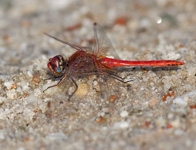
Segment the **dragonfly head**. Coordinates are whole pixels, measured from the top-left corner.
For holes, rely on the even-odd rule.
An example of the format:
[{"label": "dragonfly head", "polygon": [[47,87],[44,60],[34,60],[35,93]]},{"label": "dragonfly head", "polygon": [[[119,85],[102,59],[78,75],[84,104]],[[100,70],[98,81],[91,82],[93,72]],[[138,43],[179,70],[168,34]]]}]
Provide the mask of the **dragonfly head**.
[{"label": "dragonfly head", "polygon": [[58,56],[54,56],[54,57],[49,59],[48,66],[49,70],[56,76],[60,76],[65,72],[66,68],[66,64],[67,64],[63,57],[60,55],[56,55]]}]

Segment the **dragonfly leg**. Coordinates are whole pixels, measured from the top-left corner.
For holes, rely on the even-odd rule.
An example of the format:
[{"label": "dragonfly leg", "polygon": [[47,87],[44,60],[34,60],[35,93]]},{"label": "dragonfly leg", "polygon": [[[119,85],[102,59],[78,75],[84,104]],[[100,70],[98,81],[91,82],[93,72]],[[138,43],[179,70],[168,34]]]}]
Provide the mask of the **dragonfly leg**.
[{"label": "dragonfly leg", "polygon": [[44,80],[50,80],[59,78],[61,77],[52,77],[43,79]]},{"label": "dragonfly leg", "polygon": [[127,78],[129,76],[133,74],[131,73],[128,74],[124,77],[122,78],[123,80]]},{"label": "dragonfly leg", "polygon": [[73,82],[75,86],[75,90],[71,93],[71,96],[70,94],[68,100],[69,102],[71,98],[75,93],[78,89],[78,85],[77,84],[73,78],[70,78],[72,82]]},{"label": "dragonfly leg", "polygon": [[123,83],[127,83],[133,81],[133,79],[131,79],[126,81],[124,80],[128,77],[126,76],[123,78],[117,75],[113,74],[109,76],[111,76],[111,77]]},{"label": "dragonfly leg", "polygon": [[44,90],[42,91],[44,92],[49,89],[53,87],[55,87],[59,85],[62,79],[56,84],[48,87]]},{"label": "dragonfly leg", "polygon": [[48,87],[42,92],[44,92],[50,88],[55,87],[59,85],[67,78],[68,78],[67,74],[65,74],[61,80],[60,78],[60,81],[56,84]]}]

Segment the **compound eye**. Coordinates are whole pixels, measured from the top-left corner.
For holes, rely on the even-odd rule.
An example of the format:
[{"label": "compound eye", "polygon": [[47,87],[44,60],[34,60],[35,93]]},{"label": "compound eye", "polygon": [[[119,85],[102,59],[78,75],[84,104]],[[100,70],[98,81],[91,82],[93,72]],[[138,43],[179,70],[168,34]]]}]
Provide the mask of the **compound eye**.
[{"label": "compound eye", "polygon": [[62,72],[62,67],[58,66],[57,68],[56,66],[55,72],[58,73]]},{"label": "compound eye", "polygon": [[64,68],[64,60],[62,56],[60,55],[58,55],[56,56],[51,59],[49,59],[50,62],[48,64],[49,69],[55,74],[58,75],[63,72]]}]

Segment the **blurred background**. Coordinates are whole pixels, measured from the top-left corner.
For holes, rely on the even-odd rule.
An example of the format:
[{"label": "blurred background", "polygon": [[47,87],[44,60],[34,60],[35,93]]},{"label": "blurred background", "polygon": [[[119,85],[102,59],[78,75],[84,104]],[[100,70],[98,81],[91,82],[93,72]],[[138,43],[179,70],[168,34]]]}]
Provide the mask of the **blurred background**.
[{"label": "blurred background", "polygon": [[[89,42],[93,36],[93,23],[96,22],[108,28],[106,31],[115,48],[122,59],[140,60],[161,59],[181,59],[181,52],[170,52],[195,39],[195,24],[196,20],[195,11],[196,2],[193,0],[150,0],[146,1],[142,0],[124,0],[120,1],[116,0],[99,0],[95,1],[87,0],[58,0],[54,1],[48,0],[28,0],[24,1],[16,0],[1,0],[0,3],[0,46],[0,63],[10,65],[13,69],[17,70],[17,66],[23,66],[29,64],[42,55],[46,55],[48,57],[60,53],[68,56],[74,52],[68,50],[60,43],[52,40],[44,34],[45,32],[53,35],[67,41],[81,45],[85,45],[85,42]],[[162,45],[165,43],[169,44],[166,46]]]}]

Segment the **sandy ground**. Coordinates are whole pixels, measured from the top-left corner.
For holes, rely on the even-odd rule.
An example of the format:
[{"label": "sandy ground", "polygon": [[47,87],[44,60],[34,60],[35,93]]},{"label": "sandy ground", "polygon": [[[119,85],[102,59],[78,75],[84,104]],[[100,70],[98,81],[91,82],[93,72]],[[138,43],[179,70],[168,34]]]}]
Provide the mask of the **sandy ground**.
[{"label": "sandy ground", "polygon": [[[0,7],[0,96],[0,150],[29,150],[34,149],[39,150],[69,149],[78,150],[119,149],[150,150],[196,149],[196,68],[196,25],[196,5],[195,0],[147,0],[132,0],[113,1],[105,0],[94,1],[88,0],[60,0],[56,1],[46,0],[28,0],[24,1],[16,0],[0,0]],[[185,65],[175,68],[133,68],[118,73],[119,76],[124,77],[130,74],[126,79],[132,81],[125,84],[110,78],[102,80],[96,76],[90,76],[76,80],[79,88],[76,94],[68,101],[69,94],[74,90],[74,86],[70,81],[66,81],[59,87],[52,88],[43,93],[44,89],[58,82],[44,79],[51,77],[47,68],[48,59],[58,54],[62,55],[67,59],[75,50],[43,34],[48,33],[64,40],[84,46],[88,46],[93,40],[93,25],[94,21],[104,26],[107,33],[121,59],[136,60],[176,60],[185,62]]]}]

